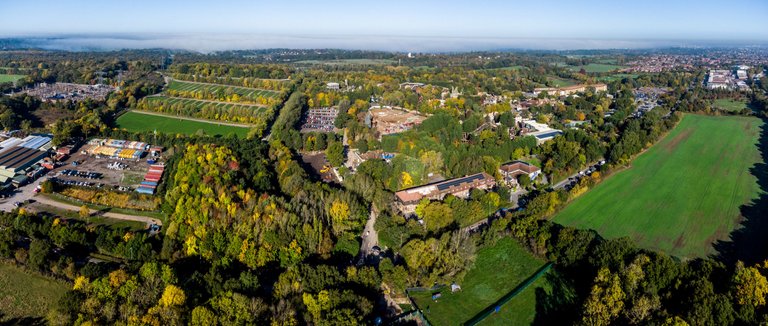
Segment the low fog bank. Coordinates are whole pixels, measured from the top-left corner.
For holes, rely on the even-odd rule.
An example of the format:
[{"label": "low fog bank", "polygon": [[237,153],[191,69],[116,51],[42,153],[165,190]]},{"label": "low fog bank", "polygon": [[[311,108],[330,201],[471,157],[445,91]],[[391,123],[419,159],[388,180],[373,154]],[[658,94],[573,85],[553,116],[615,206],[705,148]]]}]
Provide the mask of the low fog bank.
[{"label": "low fog bank", "polygon": [[348,35],[329,36],[307,35],[265,35],[243,34],[138,34],[134,35],[75,35],[57,36],[53,35],[17,36],[13,38],[22,39],[25,46],[52,50],[85,51],[90,50],[101,51],[125,49],[137,49],[158,48],[188,50],[206,53],[215,51],[280,48],[307,49],[326,48],[412,52],[442,52],[511,49],[556,50],[599,49],[635,49],[665,47],[734,46],[752,45],[743,43],[707,41],[581,39],[573,38],[569,39],[462,37],[420,36],[416,37],[377,35]]}]

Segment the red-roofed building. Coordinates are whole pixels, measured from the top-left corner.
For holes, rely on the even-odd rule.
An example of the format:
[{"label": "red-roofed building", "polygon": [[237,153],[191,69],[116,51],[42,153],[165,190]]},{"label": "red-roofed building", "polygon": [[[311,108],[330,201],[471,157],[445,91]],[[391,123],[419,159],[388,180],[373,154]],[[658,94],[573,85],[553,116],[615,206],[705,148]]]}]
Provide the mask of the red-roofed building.
[{"label": "red-roofed building", "polygon": [[432,200],[441,200],[447,195],[451,195],[462,198],[468,198],[469,194],[472,189],[479,189],[484,190],[492,188],[496,185],[495,179],[491,176],[484,172],[463,177],[446,180],[431,184],[411,188],[399,191],[395,193],[396,200],[395,205],[400,212],[406,216],[415,213],[415,209],[419,202],[424,198]]},{"label": "red-roofed building", "polygon": [[518,176],[523,175],[527,175],[533,181],[540,173],[540,169],[537,167],[529,163],[521,161],[514,161],[500,166],[499,171],[503,177],[504,181],[508,186],[512,188],[517,187],[518,183],[517,180]]}]

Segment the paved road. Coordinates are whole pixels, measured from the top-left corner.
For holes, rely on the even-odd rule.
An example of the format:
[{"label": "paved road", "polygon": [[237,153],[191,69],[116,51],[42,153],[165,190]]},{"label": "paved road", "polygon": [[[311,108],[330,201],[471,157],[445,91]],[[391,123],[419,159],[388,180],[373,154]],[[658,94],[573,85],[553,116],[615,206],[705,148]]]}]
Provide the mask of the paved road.
[{"label": "paved road", "polygon": [[200,122],[211,124],[230,126],[239,127],[249,128],[253,127],[253,125],[237,123],[227,122],[222,121],[210,120],[196,118],[181,116],[146,111],[136,110],[131,110],[128,112],[133,112],[135,113],[170,118]]},{"label": "paved road", "polygon": [[47,179],[47,176],[43,176],[30,183],[21,187],[16,190],[12,197],[8,198],[0,199],[0,210],[4,211],[9,212],[16,208],[14,205],[15,202],[24,202],[31,198],[35,196],[35,194],[33,191],[42,181]]},{"label": "paved road", "polygon": [[[0,210],[10,212],[16,208],[14,205],[15,202],[25,202],[31,198],[37,203],[61,209],[79,212],[80,207],[55,201],[44,196],[35,194],[33,191],[38,185],[49,178],[48,176],[42,176],[34,181],[17,189],[12,197],[0,199]],[[111,212],[104,212],[92,209],[90,214],[116,219],[141,222],[148,224],[155,224],[162,225],[162,221],[158,219],[149,217],[115,213]],[[54,175],[56,170],[49,171],[48,175]]]},{"label": "paved road", "polygon": [[571,182],[571,178],[577,177],[580,173],[584,173],[581,175],[586,175],[587,171],[591,168],[595,168],[596,170],[599,166],[599,163],[596,162],[589,165],[585,168],[569,176],[563,180],[557,183],[553,186],[553,189],[558,189],[563,187],[567,184]]},{"label": "paved road", "polygon": [[[123,220],[140,222],[148,225],[153,224],[162,225],[162,221],[158,219],[149,217],[108,212],[104,212],[92,209],[90,211],[92,216],[97,215],[109,218]],[[62,203],[48,198],[44,196],[36,196],[35,199],[37,203],[61,209],[79,212],[80,207],[73,205]]]},{"label": "paved road", "polygon": [[363,259],[369,256],[373,251],[373,247],[378,245],[378,235],[375,229],[376,220],[378,213],[374,206],[371,210],[369,218],[366,224],[362,234],[362,242],[360,252],[360,254]]},{"label": "paved road", "polygon": [[491,221],[504,215],[497,216],[496,214],[500,214],[501,210],[504,209],[512,211],[519,207],[519,197],[524,195],[528,193],[525,189],[510,193],[510,201],[512,205],[501,209],[489,217],[483,219],[468,226],[461,228],[461,231],[469,233],[474,231],[479,228],[490,223]]}]

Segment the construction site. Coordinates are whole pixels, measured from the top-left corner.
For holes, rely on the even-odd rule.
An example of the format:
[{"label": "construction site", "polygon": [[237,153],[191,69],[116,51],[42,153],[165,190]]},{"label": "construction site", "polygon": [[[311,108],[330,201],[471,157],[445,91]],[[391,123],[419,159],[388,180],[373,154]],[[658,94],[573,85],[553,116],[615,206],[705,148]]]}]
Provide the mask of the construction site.
[{"label": "construction site", "polygon": [[426,118],[426,117],[416,112],[396,107],[386,106],[372,106],[369,110],[365,118],[365,124],[370,128],[375,129],[379,136],[400,133],[411,129],[421,124]]}]

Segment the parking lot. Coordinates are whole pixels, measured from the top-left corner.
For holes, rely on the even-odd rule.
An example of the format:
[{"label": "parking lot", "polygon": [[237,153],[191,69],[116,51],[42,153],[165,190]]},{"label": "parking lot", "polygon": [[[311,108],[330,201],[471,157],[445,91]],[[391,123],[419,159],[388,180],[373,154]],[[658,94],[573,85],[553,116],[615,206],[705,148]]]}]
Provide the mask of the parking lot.
[{"label": "parking lot", "polygon": [[77,153],[64,162],[67,165],[60,168],[53,174],[49,174],[56,181],[66,185],[70,185],[90,187],[106,188],[122,191],[133,191],[141,182],[145,173],[148,171],[149,165],[145,159],[135,160],[128,160],[114,159]]}]

